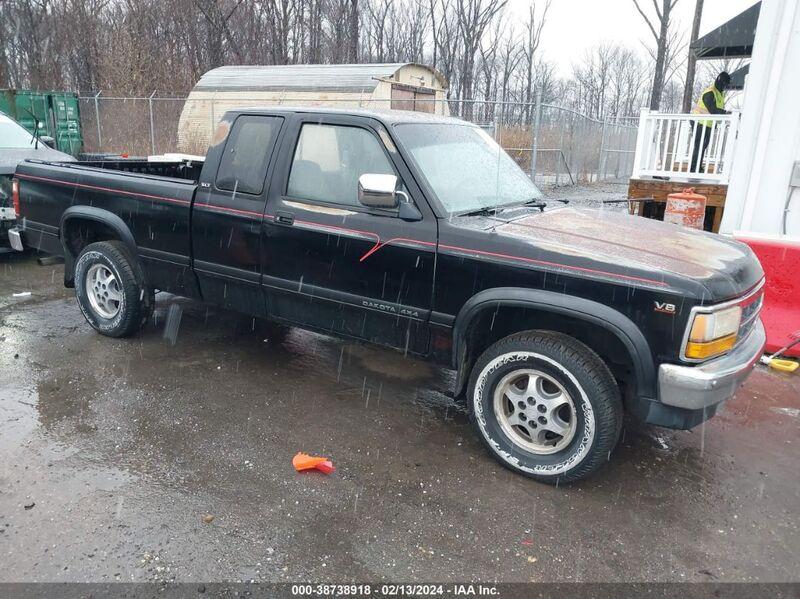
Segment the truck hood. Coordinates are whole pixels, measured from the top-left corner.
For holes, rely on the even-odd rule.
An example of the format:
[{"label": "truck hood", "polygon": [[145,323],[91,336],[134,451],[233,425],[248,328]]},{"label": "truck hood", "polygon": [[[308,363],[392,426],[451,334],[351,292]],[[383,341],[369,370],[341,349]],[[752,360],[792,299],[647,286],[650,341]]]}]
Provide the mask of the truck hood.
[{"label": "truck hood", "polygon": [[499,225],[496,220],[483,219],[480,228],[490,229],[500,236],[511,238],[530,247],[529,252],[567,255],[569,263],[593,265],[600,263],[615,271],[620,269],[645,276],[662,277],[675,287],[687,287],[680,282],[689,280],[705,288],[704,299],[714,302],[738,296],[757,284],[764,276],[759,262],[748,246],[723,236],[618,212],[567,207],[536,214],[529,210],[500,213],[507,221]]},{"label": "truck hood", "polygon": [[27,159],[35,159],[49,161],[76,161],[72,156],[50,148],[40,142],[38,149],[30,148],[0,148],[0,175],[9,175],[14,174],[17,164]]}]

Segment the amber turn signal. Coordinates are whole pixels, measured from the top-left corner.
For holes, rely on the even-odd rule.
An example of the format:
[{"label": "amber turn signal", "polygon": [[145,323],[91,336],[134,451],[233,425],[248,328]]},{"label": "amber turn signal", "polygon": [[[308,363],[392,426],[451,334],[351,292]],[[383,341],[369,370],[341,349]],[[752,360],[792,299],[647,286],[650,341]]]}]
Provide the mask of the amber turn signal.
[{"label": "amber turn signal", "polygon": [[707,342],[699,342],[689,341],[686,346],[685,354],[687,358],[694,359],[706,359],[726,352],[733,348],[736,342],[737,337],[736,333],[722,338]]}]

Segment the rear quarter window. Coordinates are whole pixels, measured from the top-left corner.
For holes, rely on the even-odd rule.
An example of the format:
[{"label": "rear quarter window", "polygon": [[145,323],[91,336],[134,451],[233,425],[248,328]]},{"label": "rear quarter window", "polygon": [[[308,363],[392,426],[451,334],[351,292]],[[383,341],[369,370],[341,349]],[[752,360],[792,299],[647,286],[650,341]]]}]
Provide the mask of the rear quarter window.
[{"label": "rear quarter window", "polygon": [[258,195],[263,192],[265,178],[270,158],[282,121],[281,117],[254,116],[244,115],[236,118],[225,145],[215,183],[218,189]]}]

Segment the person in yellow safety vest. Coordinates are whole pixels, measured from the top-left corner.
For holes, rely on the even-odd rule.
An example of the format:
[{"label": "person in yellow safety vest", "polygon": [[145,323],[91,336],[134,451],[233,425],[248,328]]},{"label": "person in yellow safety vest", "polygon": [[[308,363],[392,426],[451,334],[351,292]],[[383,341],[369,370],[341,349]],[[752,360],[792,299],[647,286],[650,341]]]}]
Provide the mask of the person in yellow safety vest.
[{"label": "person in yellow safety vest", "polygon": [[[730,84],[730,75],[723,70],[716,78],[714,83],[705,89],[692,113],[697,114],[729,114],[730,112],[724,109],[725,100],[724,93]],[[698,120],[694,128],[694,141],[690,171],[694,173],[705,172],[703,168],[703,159],[711,137],[713,121],[709,120]]]}]

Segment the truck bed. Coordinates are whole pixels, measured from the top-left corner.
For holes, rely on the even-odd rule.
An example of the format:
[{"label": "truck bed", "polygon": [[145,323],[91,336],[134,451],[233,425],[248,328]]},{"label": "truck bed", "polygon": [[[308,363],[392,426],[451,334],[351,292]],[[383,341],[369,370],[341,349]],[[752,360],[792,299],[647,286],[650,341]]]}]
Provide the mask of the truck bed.
[{"label": "truck bed", "polygon": [[[80,227],[64,227],[65,222],[76,217],[91,218],[93,212],[111,213],[119,218],[119,224],[129,230],[140,258],[153,265],[147,269],[154,274],[153,284],[156,288],[181,290],[182,284],[176,277],[181,278],[189,268],[191,252],[190,227],[190,213],[200,167],[179,163],[152,162],[123,159],[67,163],[28,161],[19,164],[16,173],[20,188],[23,235],[26,244],[51,254],[64,255],[63,244],[77,243],[77,238],[84,234]],[[104,226],[113,227],[115,223],[105,223]]]},{"label": "truck bed", "polygon": [[203,162],[178,161],[174,162],[162,161],[155,162],[144,159],[127,159],[121,158],[117,160],[104,159],[100,160],[88,160],[71,163],[76,166],[81,167],[96,168],[140,175],[149,175],[194,181],[198,181],[202,168]]}]

